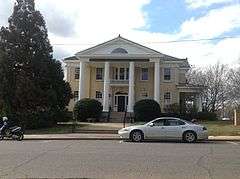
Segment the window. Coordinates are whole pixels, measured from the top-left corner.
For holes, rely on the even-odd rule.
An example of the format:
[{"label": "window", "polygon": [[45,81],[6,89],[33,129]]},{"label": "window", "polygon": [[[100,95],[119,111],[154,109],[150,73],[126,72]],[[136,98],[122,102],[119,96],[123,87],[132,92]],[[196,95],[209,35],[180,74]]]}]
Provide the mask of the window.
[{"label": "window", "polygon": [[75,69],[75,79],[79,79],[80,73],[80,69],[81,68],[77,67]]},{"label": "window", "polygon": [[154,126],[164,126],[164,120],[162,119],[158,119],[160,120],[157,120],[153,122]]},{"label": "window", "polygon": [[115,80],[129,80],[129,68],[115,68],[114,72],[114,76],[113,74]]},{"label": "window", "polygon": [[168,119],[166,120],[164,125],[167,126],[175,126],[184,125],[186,124],[182,121],[174,119]]},{"label": "window", "polygon": [[164,68],[164,80],[171,80],[171,69],[169,68]]},{"label": "window", "polygon": [[129,80],[129,68],[126,68],[126,80]]},{"label": "window", "polygon": [[171,96],[170,92],[166,92],[165,94],[164,92],[164,103],[166,104],[170,104],[171,102]]},{"label": "window", "polygon": [[74,101],[78,101],[79,92],[78,91],[74,91],[73,98],[74,96]]},{"label": "window", "polygon": [[125,74],[125,68],[120,68],[120,76],[119,74],[120,80],[124,80]]},{"label": "window", "polygon": [[98,91],[96,91],[96,99],[101,99],[102,97],[102,92]]},{"label": "window", "polygon": [[127,50],[126,50],[122,48],[117,48],[115,49],[110,53],[115,54],[117,53],[118,54],[127,54],[128,53]]},{"label": "window", "polygon": [[103,80],[103,68],[96,68],[96,80]]},{"label": "window", "polygon": [[115,80],[118,80],[118,68],[115,68]]},{"label": "window", "polygon": [[142,68],[142,73],[141,80],[148,80],[148,68]]}]

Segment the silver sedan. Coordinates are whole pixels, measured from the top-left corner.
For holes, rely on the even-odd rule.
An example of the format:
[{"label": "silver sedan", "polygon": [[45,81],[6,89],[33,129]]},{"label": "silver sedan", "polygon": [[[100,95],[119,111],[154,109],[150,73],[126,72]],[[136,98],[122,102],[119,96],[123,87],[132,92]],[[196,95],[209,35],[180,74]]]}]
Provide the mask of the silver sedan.
[{"label": "silver sedan", "polygon": [[207,128],[201,125],[195,124],[191,122],[182,119],[170,117],[161,117],[163,118],[158,118],[143,125],[132,126],[121,129],[118,132],[121,138],[125,139],[129,139],[134,142],[140,142],[143,140],[148,139],[169,140],[167,139],[182,140],[189,143],[197,142],[195,141],[200,140],[208,139],[208,135]]}]

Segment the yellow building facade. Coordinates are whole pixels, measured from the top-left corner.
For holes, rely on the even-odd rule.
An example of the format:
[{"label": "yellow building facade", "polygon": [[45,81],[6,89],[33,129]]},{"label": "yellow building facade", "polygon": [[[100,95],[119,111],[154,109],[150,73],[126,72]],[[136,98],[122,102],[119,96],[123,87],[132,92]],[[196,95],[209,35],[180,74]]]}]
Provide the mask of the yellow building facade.
[{"label": "yellow building facade", "polygon": [[103,105],[104,113],[109,111],[122,112],[124,111],[133,112],[133,107],[136,101],[143,99],[153,99],[158,102],[163,110],[165,106],[172,104],[181,104],[181,94],[194,94],[196,103],[199,111],[201,111],[201,99],[199,95],[200,89],[201,88],[188,85],[186,77],[186,74],[190,67],[187,59],[181,59],[166,55],[154,50],[126,39],[120,36],[116,38],[101,44],[77,53],[75,56],[64,59],[66,70],[66,79],[70,84],[74,97],[70,102],[68,107],[70,111],[73,109],[75,102],[83,98],[91,98],[99,100]]}]

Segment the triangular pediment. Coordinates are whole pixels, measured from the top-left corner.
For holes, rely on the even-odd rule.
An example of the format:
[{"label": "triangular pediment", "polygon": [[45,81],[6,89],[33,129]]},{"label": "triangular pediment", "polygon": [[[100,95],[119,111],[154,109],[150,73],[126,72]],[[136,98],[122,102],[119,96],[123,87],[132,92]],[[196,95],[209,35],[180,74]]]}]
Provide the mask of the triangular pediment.
[{"label": "triangular pediment", "polygon": [[124,38],[120,36],[119,36],[116,38],[111,40],[95,46],[91,48],[87,49],[77,53],[76,56],[80,57],[81,56],[94,56],[98,55],[102,56],[106,55],[107,56],[112,55],[119,56],[138,55],[145,55],[152,56],[150,55],[157,56],[162,56],[162,54],[161,53],[157,51],[147,47],[134,42]]}]

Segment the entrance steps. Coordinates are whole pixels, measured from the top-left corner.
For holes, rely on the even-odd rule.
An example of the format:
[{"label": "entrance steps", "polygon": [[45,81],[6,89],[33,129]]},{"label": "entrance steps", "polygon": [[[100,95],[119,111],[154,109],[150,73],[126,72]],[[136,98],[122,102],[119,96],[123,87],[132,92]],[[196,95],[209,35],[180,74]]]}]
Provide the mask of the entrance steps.
[{"label": "entrance steps", "polygon": [[[110,117],[110,122],[113,122],[122,123],[124,119],[125,113],[126,112],[111,112]],[[127,112],[126,115],[126,121],[124,122],[129,123],[131,122],[130,113]]]},{"label": "entrance steps", "polygon": [[110,117],[110,122],[123,122],[124,118],[125,112],[111,112]]}]

